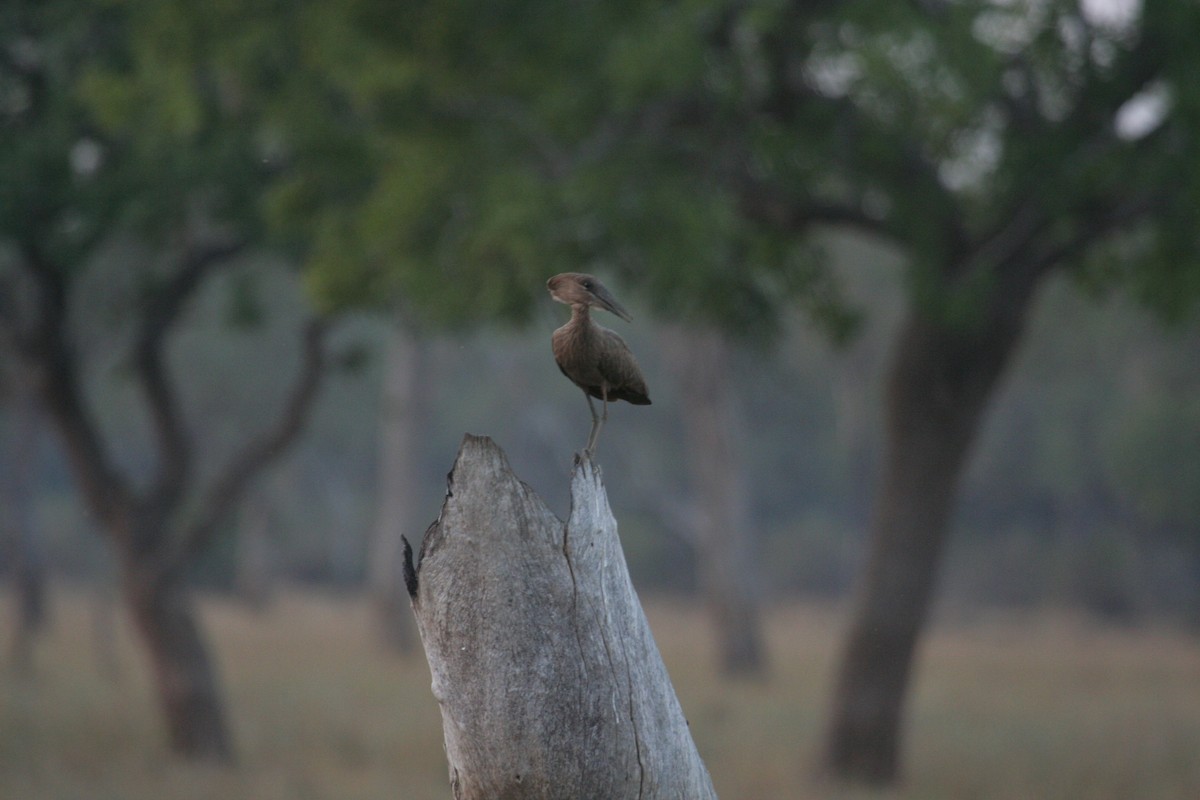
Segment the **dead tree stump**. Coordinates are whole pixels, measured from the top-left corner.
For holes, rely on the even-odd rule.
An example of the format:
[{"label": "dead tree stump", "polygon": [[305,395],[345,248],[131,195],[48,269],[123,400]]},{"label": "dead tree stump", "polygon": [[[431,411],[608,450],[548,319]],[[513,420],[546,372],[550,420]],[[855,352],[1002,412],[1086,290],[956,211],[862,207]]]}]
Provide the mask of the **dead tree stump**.
[{"label": "dead tree stump", "polygon": [[406,580],[432,676],[432,690],[441,707],[451,784],[456,800],[627,798],[703,800],[716,797],[631,583],[598,468],[586,456],[577,457],[571,485],[572,510],[565,526],[533,491],[513,474],[501,449],[486,437],[466,436],[448,480],[448,492],[438,519],[425,533],[416,566],[407,553]]}]

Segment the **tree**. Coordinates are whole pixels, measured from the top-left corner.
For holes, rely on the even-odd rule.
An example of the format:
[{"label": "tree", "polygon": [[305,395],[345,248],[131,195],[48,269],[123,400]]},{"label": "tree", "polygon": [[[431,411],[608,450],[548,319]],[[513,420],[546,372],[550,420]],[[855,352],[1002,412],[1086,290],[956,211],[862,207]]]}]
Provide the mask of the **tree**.
[{"label": "tree", "polygon": [[390,334],[384,369],[379,444],[378,499],[368,578],[377,620],[385,645],[405,655],[417,648],[416,634],[403,581],[403,535],[416,524],[417,447],[426,409],[428,386],[428,345],[397,323]]},{"label": "tree", "polygon": [[722,672],[733,675],[762,675],[767,668],[759,607],[761,571],[756,568],[747,493],[741,461],[734,388],[736,383],[732,370],[731,347],[722,334],[714,329],[681,328],[664,332],[669,364],[676,380],[685,441],[684,453],[693,493],[694,522],[691,526],[692,540],[698,552],[699,583],[714,624]]},{"label": "tree", "polygon": [[5,457],[0,466],[0,532],[11,573],[9,577],[14,591],[14,633],[11,645],[12,660],[18,670],[32,670],[36,637],[47,626],[48,610],[46,564],[37,535],[34,516],[35,496],[33,488],[43,424],[35,401],[21,376],[9,376],[5,400],[8,422],[4,435]]},{"label": "tree", "polygon": [[[1148,6],[1138,29],[1105,27],[1069,4],[1052,8],[1016,54],[990,37],[1014,33],[1012,19],[998,19],[985,7],[959,21],[952,12],[921,15],[903,40],[928,44],[932,69],[955,89],[943,98],[921,76],[897,64],[886,69],[917,101],[949,103],[957,96],[968,98],[959,124],[946,129],[962,141],[974,131],[985,138],[962,156],[991,162],[966,166],[980,175],[955,176],[954,150],[936,151],[939,121],[932,107],[913,106],[932,126],[909,120],[897,135],[898,173],[914,181],[924,219],[898,225],[912,209],[884,214],[885,231],[909,253],[915,294],[893,351],[886,393],[884,466],[871,521],[871,549],[841,666],[827,738],[827,766],[840,777],[887,783],[897,776],[899,729],[916,640],[925,618],[961,472],[994,390],[1018,345],[1033,298],[1051,273],[1073,270],[1083,280],[1127,279],[1134,289],[1152,296],[1174,287],[1177,312],[1195,299],[1187,279],[1196,251],[1178,226],[1195,211],[1189,198],[1197,156],[1183,141],[1191,112],[1180,105],[1138,132],[1122,125],[1131,103],[1147,102],[1177,76],[1171,36],[1164,8]],[[895,29],[877,39],[884,59],[904,57],[889,41]],[[1099,263],[1118,268],[1123,275],[1098,275]],[[852,91],[857,117],[870,107]],[[968,31],[990,24],[982,38],[968,39]]]},{"label": "tree", "polygon": [[[275,172],[257,137],[262,131],[239,104],[237,72],[206,48],[214,34],[186,9],[165,4],[91,5],[59,2],[13,6],[0,15],[0,79],[7,97],[0,137],[0,324],[6,356],[17,357],[61,440],[85,503],[118,555],[123,596],[150,659],[173,750],[185,756],[226,761],[233,754],[216,675],[187,588],[188,566],[218,534],[254,478],[280,456],[301,430],[324,373],[327,323],[315,318],[302,327],[296,376],[273,421],[248,434],[211,474],[198,468],[198,448],[181,389],[182,364],[175,363],[170,343],[199,291],[223,273],[241,270],[246,279],[233,283],[243,302],[252,302],[252,278],[238,258],[251,252],[264,230],[259,199]],[[150,452],[137,462],[153,464],[143,473],[108,439],[90,400],[99,379],[89,370],[101,302],[116,313],[110,323],[124,352],[123,368],[139,390]]]},{"label": "tree", "polygon": [[[460,303],[502,304],[512,297],[475,266],[521,277],[529,264],[602,265],[642,292],[653,309],[676,319],[713,323],[744,333],[766,333],[798,302],[842,331],[843,310],[809,233],[841,225],[884,240],[905,258],[910,309],[897,335],[887,382],[884,466],[871,517],[870,553],[838,677],[824,760],[835,777],[888,784],[897,774],[901,720],[916,642],[926,616],[961,474],[988,406],[1024,331],[1028,310],[1049,275],[1068,272],[1091,287],[1120,287],[1178,317],[1193,307],[1200,285],[1195,258],[1200,160],[1193,135],[1200,106],[1189,78],[1198,64],[1185,33],[1198,23],[1195,6],[1158,0],[1126,15],[1064,0],[1034,5],[821,3],[615,3],[526,13],[479,4],[410,4],[395,24],[376,24],[370,41],[405,53],[402,87],[376,87],[373,103],[394,112],[385,125],[398,168],[380,178],[360,225],[378,228],[401,208],[417,209],[385,239],[423,265],[442,267],[467,282]],[[429,289],[415,271],[400,276],[415,293]],[[381,21],[379,4],[361,2],[367,20]]]}]

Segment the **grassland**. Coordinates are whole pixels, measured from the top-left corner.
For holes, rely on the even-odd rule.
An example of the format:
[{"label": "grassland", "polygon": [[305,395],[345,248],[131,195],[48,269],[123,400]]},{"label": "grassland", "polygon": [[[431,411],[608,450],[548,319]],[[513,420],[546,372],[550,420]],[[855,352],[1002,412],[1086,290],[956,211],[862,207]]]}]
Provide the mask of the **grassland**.
[{"label": "grassland", "polygon": [[[1192,800],[1200,797],[1200,640],[1173,631],[1104,629],[1065,615],[990,618],[939,625],[924,645],[907,737],[907,777],[902,789],[884,794],[836,791],[806,779],[815,757],[841,618],[835,609],[801,606],[775,609],[769,619],[773,676],[762,683],[722,683],[712,669],[707,631],[699,611],[680,602],[650,602],[651,622],[702,754],[723,800],[838,798],[842,800],[1067,800]],[[439,719],[422,658],[406,662],[385,654],[374,643],[365,606],[356,600],[314,595],[286,594],[262,614],[219,599],[205,602],[204,614],[223,677],[240,757],[237,767],[222,769],[182,765],[166,754],[139,653],[126,626],[117,624],[115,672],[98,662],[92,624],[83,595],[63,592],[55,603],[55,628],[40,645],[32,675],[0,670],[0,798],[15,800],[352,800],[449,798]]]}]

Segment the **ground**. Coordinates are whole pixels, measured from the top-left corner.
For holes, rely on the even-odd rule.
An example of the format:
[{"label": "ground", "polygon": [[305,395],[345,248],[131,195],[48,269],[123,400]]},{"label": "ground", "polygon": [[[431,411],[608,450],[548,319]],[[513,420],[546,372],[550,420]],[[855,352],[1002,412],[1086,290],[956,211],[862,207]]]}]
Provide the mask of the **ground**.
[{"label": "ground", "polygon": [[[703,617],[692,603],[651,599],[648,614],[697,742],[722,800],[938,800],[1075,800],[1190,800],[1200,793],[1200,639],[1172,629],[1108,629],[1065,613],[961,616],[938,624],[922,650],[906,748],[906,781],[891,793],[839,792],[810,780],[843,613],[838,607],[791,604],[771,610],[768,626],[773,674],[763,682],[730,684],[717,679]],[[314,593],[284,593],[263,613],[227,600],[206,599],[203,611],[227,693],[240,760],[235,768],[192,767],[168,758],[139,653],[123,620],[117,619],[115,647],[108,656],[96,645],[105,620],[92,613],[89,594],[61,589],[56,595],[54,631],[40,644],[32,674],[21,675],[7,662],[0,672],[0,798],[31,800],[196,800],[219,797],[229,800],[445,800],[449,795],[438,712],[423,659],[400,660],[376,646],[363,601]]]}]

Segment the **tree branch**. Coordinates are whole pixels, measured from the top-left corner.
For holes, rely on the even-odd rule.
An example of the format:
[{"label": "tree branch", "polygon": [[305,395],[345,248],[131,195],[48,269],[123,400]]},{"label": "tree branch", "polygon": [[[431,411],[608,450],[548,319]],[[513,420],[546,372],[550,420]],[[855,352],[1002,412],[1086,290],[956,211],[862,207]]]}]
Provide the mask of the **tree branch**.
[{"label": "tree branch", "polygon": [[992,231],[981,237],[966,260],[971,265],[971,271],[1000,269],[1017,261],[1049,223],[1048,217],[1040,208],[1035,197],[1026,197],[1012,212],[1005,214],[1002,222]]},{"label": "tree branch", "polygon": [[889,226],[886,220],[868,213],[861,205],[815,201],[789,197],[776,188],[745,176],[738,188],[738,198],[743,214],[751,219],[773,227],[783,232],[802,233],[816,225],[847,226],[893,241],[898,239],[896,232]]},{"label": "tree branch", "polygon": [[[1074,213],[1079,219],[1070,234],[1038,251],[1039,241],[1057,220],[1040,207],[1039,196],[1045,186],[1070,183],[1099,164],[1119,161],[1128,165],[1137,163],[1132,156],[1152,154],[1160,145],[1166,125],[1131,144],[1122,143],[1110,125],[1093,125],[1091,134],[1083,137],[1069,158],[1056,165],[1052,176],[1038,174],[993,230],[978,239],[968,260],[976,267],[1001,270],[1042,272],[1077,254],[1095,241],[1148,213],[1164,200],[1169,188],[1160,184],[1153,191],[1121,199],[1125,202],[1106,203],[1098,212],[1089,206],[1086,196],[1078,203]],[[1100,120],[1107,122],[1126,100],[1118,98],[1106,114],[1098,115]],[[1129,97],[1142,89],[1151,76],[1141,75]],[[1077,119],[1084,112],[1077,112],[1065,124],[1073,124],[1083,130],[1083,123]],[[1135,167],[1126,171],[1136,174]]]},{"label": "tree branch", "polygon": [[1108,209],[1102,213],[1087,214],[1072,233],[1058,241],[1047,245],[1029,259],[1027,269],[1037,271],[1044,271],[1080,255],[1086,248],[1122,231],[1127,227],[1150,215],[1164,201],[1160,193],[1151,193],[1131,198]]},{"label": "tree branch", "polygon": [[83,399],[77,358],[68,337],[67,288],[60,272],[48,260],[33,241],[21,242],[22,263],[27,273],[33,280],[33,320],[28,333],[21,335],[20,354],[29,368],[34,387],[58,430],[87,505],[113,536],[126,529],[116,519],[128,500],[128,487],[115,470],[103,442],[99,429]]},{"label": "tree branch", "polygon": [[280,456],[302,431],[318,393],[326,370],[325,342],[329,328],[326,320],[314,319],[307,324],[302,334],[302,366],[275,427],[265,431],[234,455],[200,499],[198,517],[184,529],[162,562],[164,571],[179,571],[189,562],[191,555],[203,548],[213,537],[223,522],[247,492],[253,478]]},{"label": "tree branch", "polygon": [[0,275],[0,347],[6,347],[19,355],[26,348],[25,338],[21,333],[18,308],[17,288],[10,274]]},{"label": "tree branch", "polygon": [[247,245],[244,239],[238,238],[187,247],[180,269],[156,295],[143,317],[133,348],[133,362],[147,405],[158,448],[159,468],[156,479],[145,501],[161,508],[169,508],[177,504],[183,493],[192,465],[192,451],[174,387],[168,376],[164,354],[166,338],[186,305],[212,270],[226,263]]},{"label": "tree branch", "polygon": [[1020,324],[1028,309],[1028,298],[1046,275],[1087,250],[1151,214],[1162,201],[1161,195],[1152,193],[1132,198],[1097,213],[1080,213],[1081,218],[1067,235],[1054,237],[1047,232],[1047,225],[1023,247],[1012,252],[1005,263],[996,267],[1002,286],[992,291],[988,311],[993,324],[1010,327]]},{"label": "tree branch", "polygon": [[[886,131],[888,147],[868,147],[870,137],[881,137],[881,123],[871,118],[851,95],[831,96],[823,93],[810,84],[788,55],[778,55],[768,60],[781,72],[770,81],[774,89],[763,105],[762,112],[784,125],[806,125],[804,115],[819,107],[823,107],[840,142],[833,156],[845,172],[852,175],[867,175],[886,180],[891,187],[904,187],[908,193],[923,193],[921,224],[936,227],[943,241],[950,243],[953,251],[962,251],[968,241],[967,230],[957,198],[941,181],[936,164],[925,156],[919,143],[909,133],[893,127]],[[837,222],[866,223],[869,229],[895,240],[905,239],[910,226],[902,221],[890,222],[856,211]],[[911,197],[895,204],[915,202]]]}]

